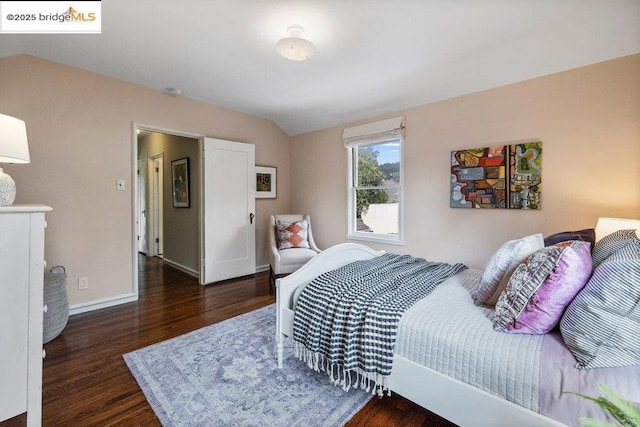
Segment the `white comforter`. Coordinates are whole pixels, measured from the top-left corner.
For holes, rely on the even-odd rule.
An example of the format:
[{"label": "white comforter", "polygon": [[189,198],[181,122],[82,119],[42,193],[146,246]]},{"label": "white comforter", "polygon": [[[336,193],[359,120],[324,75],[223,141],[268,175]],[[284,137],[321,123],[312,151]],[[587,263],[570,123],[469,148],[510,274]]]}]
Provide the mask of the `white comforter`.
[{"label": "white comforter", "polygon": [[477,270],[465,270],[441,284],[426,298],[419,301],[405,313],[400,323],[395,353],[399,355],[534,411],[539,412],[540,392],[540,357],[544,336],[505,333],[493,331],[493,310],[475,307],[469,291],[478,280],[481,272]]},{"label": "white comforter", "polygon": [[[441,284],[427,297],[419,301],[406,312],[400,322],[394,353],[405,358],[512,402],[571,426],[580,426],[579,417],[605,419],[605,414],[596,404],[565,392],[579,392],[593,396],[599,395],[598,384],[606,384],[621,395],[634,402],[640,402],[640,366],[579,370],[574,368],[575,360],[557,332],[545,335],[511,334],[493,331],[493,310],[474,305],[470,291],[479,279],[482,271],[469,269],[455,275]],[[304,285],[298,288],[294,296],[294,305],[301,290]]]}]

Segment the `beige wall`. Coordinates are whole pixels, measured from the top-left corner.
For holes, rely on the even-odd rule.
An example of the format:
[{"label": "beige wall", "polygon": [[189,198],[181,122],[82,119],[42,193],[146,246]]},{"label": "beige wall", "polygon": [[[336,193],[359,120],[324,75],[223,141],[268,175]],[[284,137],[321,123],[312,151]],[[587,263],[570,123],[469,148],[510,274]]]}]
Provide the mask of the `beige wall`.
[{"label": "beige wall", "polygon": [[[538,232],[549,234],[563,230],[593,227],[599,216],[640,218],[640,66],[640,54],[627,57],[402,111],[387,116],[406,115],[405,152],[405,246],[370,244],[376,248],[401,253],[409,253],[435,260],[463,262],[472,267],[480,267],[503,241]],[[486,210],[449,209],[449,157],[452,150],[479,147],[519,140],[538,137],[543,143],[543,198],[541,211]],[[311,213],[315,239],[321,249],[345,241],[346,215],[346,152],[341,143],[342,129],[353,123],[291,138],[291,210]]]},{"label": "beige wall", "polygon": [[[593,226],[598,216],[640,217],[640,78],[640,55],[636,55],[390,114],[406,116],[405,180],[406,246],[370,245],[395,252],[410,253],[436,260],[464,262],[478,268],[503,241],[534,232],[546,233]],[[3,165],[19,187],[16,203],[46,203],[55,209],[47,216],[46,255],[49,265],[66,265],[70,303],[77,306],[130,294],[134,272],[132,210],[133,123],[256,144],[256,164],[278,167],[278,199],[256,199],[257,227],[257,265],[267,265],[266,238],[269,213],[299,212],[312,214],[315,241],[323,248],[345,241],[346,203],[346,153],[341,143],[342,126],[289,138],[273,122],[95,74],[27,56],[22,55],[0,59],[0,112],[26,120],[32,161],[26,165]],[[542,211],[473,210],[449,209],[449,151],[523,139],[540,138],[544,143]],[[89,277],[89,290],[77,291],[77,278]],[[117,178],[126,178],[126,192],[116,191]]]},{"label": "beige wall", "polygon": [[[266,236],[268,217],[271,213],[286,212],[289,206],[289,140],[286,134],[271,121],[181,97],[172,97],[162,92],[24,55],[0,58],[0,112],[21,118],[26,122],[32,163],[25,165],[4,165],[6,172],[13,176],[18,188],[16,203],[39,203],[51,205],[54,209],[47,217],[48,224],[45,253],[49,265],[63,265],[67,266],[69,299],[72,306],[116,298],[131,293],[134,270],[132,211],[133,144],[132,123],[256,144],[256,164],[278,167],[278,198],[256,200],[257,230],[257,262],[258,266],[268,264]],[[89,277],[89,290],[77,291],[78,277]],[[116,181],[119,177],[126,179],[126,191],[116,191]]]}]

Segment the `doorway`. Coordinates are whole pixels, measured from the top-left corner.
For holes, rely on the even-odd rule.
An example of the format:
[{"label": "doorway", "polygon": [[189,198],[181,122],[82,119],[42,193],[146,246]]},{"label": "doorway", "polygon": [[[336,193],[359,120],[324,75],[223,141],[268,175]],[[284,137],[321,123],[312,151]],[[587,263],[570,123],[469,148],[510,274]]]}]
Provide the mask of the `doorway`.
[{"label": "doorway", "polygon": [[[200,173],[199,164],[199,150],[200,138],[159,129],[138,127],[136,131],[137,137],[137,163],[141,165],[136,188],[140,188],[137,211],[139,219],[138,224],[139,241],[145,255],[161,257],[164,262],[197,278],[199,277],[199,247],[200,243],[199,234],[200,189],[198,178]],[[179,159],[189,163],[190,191],[190,202],[188,206],[176,206],[172,201],[171,163]]]},{"label": "doorway", "polygon": [[[136,251],[149,256],[161,256],[164,263],[181,270],[199,279],[201,285],[243,275],[255,273],[255,168],[253,144],[211,139],[201,136],[134,124],[134,133],[137,137],[134,152],[135,164],[138,168],[137,183],[133,187],[137,192],[133,199],[135,203]],[[188,203],[174,200],[172,171],[174,164],[187,164],[189,180]],[[240,159],[235,151],[239,147],[244,150],[250,148],[250,153],[242,154],[245,163],[235,161]],[[207,164],[215,179],[206,181],[205,170]],[[213,146],[212,155],[206,161],[205,148]],[[245,262],[245,269],[237,268],[238,264]],[[240,241],[244,242],[244,249],[239,249]],[[214,246],[208,244],[213,237]],[[233,217],[224,216],[233,212]],[[209,208],[204,204],[207,199]],[[135,288],[137,294],[137,277]]]},{"label": "doorway", "polygon": [[137,170],[136,174],[137,180],[137,200],[138,208],[136,209],[137,239],[137,251],[149,257],[149,252],[147,232],[147,186],[148,186],[146,178],[147,168],[145,159],[137,159]]},{"label": "doorway", "polygon": [[157,256],[162,257],[164,240],[163,231],[163,219],[164,205],[163,203],[164,191],[163,187],[164,183],[164,153],[145,158],[138,159],[137,181],[138,197],[137,196],[138,205],[136,219],[138,226],[138,252],[150,257]]},{"label": "doorway", "polygon": [[162,153],[151,157],[148,160],[152,166],[151,171],[151,193],[150,197],[151,201],[151,232],[150,239],[151,245],[150,256],[155,256],[162,257],[163,253],[164,237],[163,233],[164,227],[164,172],[164,154]]}]

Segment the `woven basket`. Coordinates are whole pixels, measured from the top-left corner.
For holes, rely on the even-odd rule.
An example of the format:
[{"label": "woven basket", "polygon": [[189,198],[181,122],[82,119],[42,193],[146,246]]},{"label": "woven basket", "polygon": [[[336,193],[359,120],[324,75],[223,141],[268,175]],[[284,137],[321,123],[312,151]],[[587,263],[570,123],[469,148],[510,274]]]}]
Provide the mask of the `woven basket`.
[{"label": "woven basket", "polygon": [[52,268],[44,273],[44,303],[47,307],[47,311],[43,314],[43,343],[47,343],[57,337],[62,331],[67,324],[69,312],[69,307],[66,286],[66,272],[63,266],[57,266]]}]

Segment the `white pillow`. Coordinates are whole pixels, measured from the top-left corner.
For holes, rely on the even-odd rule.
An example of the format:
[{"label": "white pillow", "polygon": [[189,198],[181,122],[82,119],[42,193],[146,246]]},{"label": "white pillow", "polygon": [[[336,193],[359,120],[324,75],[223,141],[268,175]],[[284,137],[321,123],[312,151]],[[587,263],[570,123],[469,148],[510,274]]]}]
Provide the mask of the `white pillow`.
[{"label": "white pillow", "polygon": [[474,299],[476,305],[495,305],[502,290],[498,291],[499,287],[505,278],[504,283],[505,289],[511,274],[519,264],[536,251],[544,247],[543,234],[539,233],[518,239],[505,242],[490,259],[486,265],[476,288]]}]

